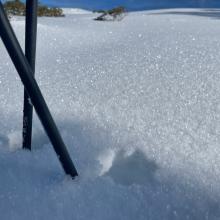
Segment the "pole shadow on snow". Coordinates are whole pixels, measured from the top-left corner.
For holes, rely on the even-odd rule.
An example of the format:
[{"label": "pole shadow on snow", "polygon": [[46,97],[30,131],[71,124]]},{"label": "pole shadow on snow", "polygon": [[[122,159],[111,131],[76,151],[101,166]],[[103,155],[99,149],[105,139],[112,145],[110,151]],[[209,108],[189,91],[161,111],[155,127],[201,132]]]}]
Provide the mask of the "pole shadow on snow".
[{"label": "pole shadow on snow", "polygon": [[[133,147],[126,143],[119,143],[112,137],[112,131],[103,129],[94,124],[83,121],[79,122],[62,121],[58,120],[58,126],[60,131],[73,158],[78,164],[81,176],[94,177],[100,176],[109,177],[117,184],[128,186],[134,184],[143,186],[156,183],[155,175],[159,168],[156,162],[146,157],[143,152],[137,149],[128,154],[126,153],[126,146]],[[49,140],[43,129],[38,122],[37,122],[33,128],[33,138],[32,136],[33,155],[46,148],[52,148]],[[22,143],[18,141],[14,144],[17,146],[10,146],[19,133],[20,132],[16,130],[4,135],[0,135],[0,146],[14,151],[17,149],[21,149]],[[109,148],[115,153],[110,162],[111,164],[103,174],[101,171],[103,167],[99,159],[100,155],[104,155],[102,161],[104,164],[109,156]]]},{"label": "pole shadow on snow", "polygon": [[8,137],[2,134],[0,134],[0,147],[8,146],[9,142],[9,141]]},{"label": "pole shadow on snow", "polygon": [[[73,158],[77,162],[76,164],[79,169],[81,177],[87,175],[86,182],[92,182],[91,177],[97,181],[103,179],[107,180],[111,178],[114,183],[114,187],[140,187],[140,193],[143,194],[145,200],[152,203],[154,208],[158,206],[167,216],[163,219],[186,219],[187,215],[191,219],[202,219],[206,214],[211,219],[220,217],[220,211],[219,207],[220,199],[217,193],[214,195],[209,194],[202,186],[184,179],[183,175],[180,172],[177,177],[166,171],[165,175],[160,176],[156,175],[165,171],[155,160],[147,157],[142,151],[137,149],[129,154],[125,151],[131,142],[123,143],[114,139],[110,128],[102,128],[93,122],[83,121],[58,120],[58,126]],[[48,140],[43,131],[39,129],[34,132],[33,143],[34,148],[32,153],[20,151],[12,153],[8,152],[0,155],[0,171],[2,178],[0,186],[0,194],[3,196],[17,188],[23,186],[29,190],[33,189],[46,188],[41,190],[42,193],[48,186],[53,187],[62,183],[64,177],[54,154],[52,150],[45,150],[45,145],[49,144]],[[100,176],[100,164],[98,158],[107,148],[112,148],[116,154],[112,159],[111,164],[104,174]],[[0,141],[7,145],[8,141],[6,136],[0,135]],[[82,184],[80,182],[73,184],[68,194],[74,193],[75,184]],[[19,195],[18,200],[22,199],[23,193],[27,192],[22,190]],[[65,202],[66,196],[60,198]],[[106,153],[106,161],[108,157],[108,153]],[[180,215],[177,218],[176,214]],[[176,202],[178,198],[179,203]]]}]

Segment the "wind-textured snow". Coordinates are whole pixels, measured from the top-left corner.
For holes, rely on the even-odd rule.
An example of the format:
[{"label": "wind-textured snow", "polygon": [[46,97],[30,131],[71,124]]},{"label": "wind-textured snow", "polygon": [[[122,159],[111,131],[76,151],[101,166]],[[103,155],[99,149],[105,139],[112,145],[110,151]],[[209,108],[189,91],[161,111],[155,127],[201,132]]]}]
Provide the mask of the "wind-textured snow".
[{"label": "wind-textured snow", "polygon": [[[220,219],[220,72],[220,21],[213,10],[180,10],[162,11],[129,13],[122,22],[95,22],[93,14],[79,15],[72,15],[62,18],[39,18],[36,78],[44,95],[80,175],[75,181],[66,177],[46,136],[36,115],[34,119],[33,152],[21,151],[21,140],[23,87],[1,41],[0,44],[0,109],[1,113],[0,128],[0,219],[15,220],[39,219],[92,220],[114,219],[133,220],[186,220]],[[11,22],[22,45],[24,45],[24,18],[15,18]]]}]

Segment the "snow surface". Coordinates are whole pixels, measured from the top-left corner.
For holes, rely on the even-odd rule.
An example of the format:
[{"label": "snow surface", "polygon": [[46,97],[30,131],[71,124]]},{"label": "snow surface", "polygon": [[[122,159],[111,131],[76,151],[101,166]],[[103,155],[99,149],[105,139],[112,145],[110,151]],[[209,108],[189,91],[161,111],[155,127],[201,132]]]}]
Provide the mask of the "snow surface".
[{"label": "snow surface", "polygon": [[[220,97],[220,21],[212,10],[175,10],[167,11],[129,13],[122,22],[97,22],[91,19],[96,15],[91,14],[81,15],[73,15],[62,18],[39,18],[36,78],[44,95],[80,175],[75,181],[65,176],[53,150],[36,116],[34,117],[33,152],[21,151],[21,140],[23,87],[1,41],[0,44],[0,115],[0,219],[14,220],[45,219],[89,219],[93,220],[114,219],[134,220],[211,219],[220,219]],[[24,45],[24,18],[15,18],[11,22],[22,45]]]},{"label": "snow surface", "polygon": [[78,8],[62,8],[64,14],[66,15],[70,15],[75,14],[73,15],[78,14],[90,14],[91,12],[87,10]]}]

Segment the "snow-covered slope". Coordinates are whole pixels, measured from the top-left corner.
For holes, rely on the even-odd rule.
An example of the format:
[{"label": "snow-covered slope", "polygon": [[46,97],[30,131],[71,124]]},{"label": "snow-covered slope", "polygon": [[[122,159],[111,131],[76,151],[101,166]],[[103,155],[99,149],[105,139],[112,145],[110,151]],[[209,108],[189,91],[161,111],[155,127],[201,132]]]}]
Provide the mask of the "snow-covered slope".
[{"label": "snow-covered slope", "polygon": [[73,15],[78,14],[87,14],[92,13],[90,11],[78,8],[62,8],[63,11],[65,15],[72,15],[75,14]]},{"label": "snow-covered slope", "polygon": [[[22,106],[23,90],[20,80],[1,42],[0,44],[0,162],[0,219],[17,219],[21,220],[34,219],[60,219],[70,220],[74,219],[109,220],[118,219],[131,220],[220,219],[220,191],[219,187],[220,177],[220,47],[219,39],[220,33],[220,21],[215,11],[179,10],[173,11],[141,12],[128,14],[122,22],[94,22],[93,14],[80,16],[75,15],[62,18],[39,18],[36,77],[81,177],[73,181],[65,176],[37,117],[34,119],[33,152],[26,152],[21,149]],[[24,43],[24,19],[18,18],[11,22],[23,46]]]}]

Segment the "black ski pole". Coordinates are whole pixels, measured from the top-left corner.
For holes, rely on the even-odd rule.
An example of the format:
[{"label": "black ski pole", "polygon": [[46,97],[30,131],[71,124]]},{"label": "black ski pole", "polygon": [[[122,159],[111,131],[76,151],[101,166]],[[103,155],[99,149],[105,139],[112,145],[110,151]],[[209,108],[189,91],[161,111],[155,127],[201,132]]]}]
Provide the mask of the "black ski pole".
[{"label": "black ski pole", "polygon": [[[33,75],[35,72],[36,49],[37,25],[37,16],[38,0],[26,0],[26,17],[25,38],[25,54],[28,61],[32,69]],[[22,134],[23,140],[23,148],[31,150],[32,138],[32,129],[33,107],[31,101],[30,103],[30,98],[25,88],[24,90],[24,97],[23,118],[23,130]]]},{"label": "black ski pole", "polygon": [[33,72],[25,56],[17,39],[8,19],[2,4],[0,0],[0,35],[4,44],[19,75],[25,87],[25,88],[29,95],[37,113],[49,138],[60,161],[66,173],[74,177],[78,175],[73,163],[69,155],[65,145],[62,139],[54,121],[52,117],[45,101],[37,83],[33,76]]}]

